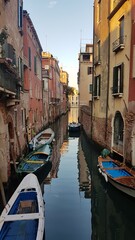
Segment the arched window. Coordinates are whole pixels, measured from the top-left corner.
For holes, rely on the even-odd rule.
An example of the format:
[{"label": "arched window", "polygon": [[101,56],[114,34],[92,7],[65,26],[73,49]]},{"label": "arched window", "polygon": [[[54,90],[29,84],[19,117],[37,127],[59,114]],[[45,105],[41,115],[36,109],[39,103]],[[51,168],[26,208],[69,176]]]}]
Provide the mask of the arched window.
[{"label": "arched window", "polygon": [[114,120],[114,143],[118,145],[121,141],[122,144],[123,140],[123,134],[124,124],[123,119],[120,112],[116,112]]}]

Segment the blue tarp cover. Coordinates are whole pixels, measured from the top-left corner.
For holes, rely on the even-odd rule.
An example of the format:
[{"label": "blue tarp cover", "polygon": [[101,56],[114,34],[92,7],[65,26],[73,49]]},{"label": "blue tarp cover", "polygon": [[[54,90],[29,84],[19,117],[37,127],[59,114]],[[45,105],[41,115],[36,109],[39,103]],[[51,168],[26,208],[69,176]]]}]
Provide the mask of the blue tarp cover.
[{"label": "blue tarp cover", "polygon": [[110,170],[106,170],[107,174],[108,174],[113,178],[123,177],[128,176],[133,176],[131,174],[126,171],[122,169],[112,169]]}]

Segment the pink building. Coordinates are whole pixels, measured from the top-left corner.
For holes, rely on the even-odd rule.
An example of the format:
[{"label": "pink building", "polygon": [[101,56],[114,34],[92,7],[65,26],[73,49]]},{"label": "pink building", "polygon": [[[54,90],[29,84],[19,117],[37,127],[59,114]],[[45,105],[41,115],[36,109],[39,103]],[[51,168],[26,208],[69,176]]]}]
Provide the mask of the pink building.
[{"label": "pink building", "polygon": [[42,128],[43,122],[43,105],[42,98],[43,100],[42,87],[42,58],[41,54],[42,52],[42,48],[35,29],[27,11],[23,11],[23,28],[24,34],[23,38],[24,44],[24,88],[25,104],[26,112],[27,126],[28,140],[30,140],[34,133],[36,133]]},{"label": "pink building", "polygon": [[25,110],[22,102],[23,94],[22,90],[23,80],[23,63],[23,40],[22,35],[23,31],[22,26],[22,9],[23,1],[12,0],[14,1],[0,1],[0,64],[0,175],[2,181],[7,182],[9,177],[11,174],[11,163],[15,163],[16,159],[22,154],[22,151],[25,146]]}]

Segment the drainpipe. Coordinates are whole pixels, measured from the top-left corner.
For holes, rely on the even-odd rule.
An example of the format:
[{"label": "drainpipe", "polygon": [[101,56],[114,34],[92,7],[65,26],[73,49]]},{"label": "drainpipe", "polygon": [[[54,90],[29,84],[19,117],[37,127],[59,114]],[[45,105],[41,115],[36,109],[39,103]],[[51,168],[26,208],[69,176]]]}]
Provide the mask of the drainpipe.
[{"label": "drainpipe", "polygon": [[92,140],[93,130],[93,106],[94,102],[93,93],[94,79],[94,39],[95,33],[94,29],[95,25],[95,7],[93,4],[93,65],[92,80],[92,97],[91,112],[91,138]]},{"label": "drainpipe", "polygon": [[[107,140],[107,137],[108,133],[107,135],[108,125],[108,109],[109,105],[108,107],[109,103],[109,85],[110,79],[109,75],[110,71],[110,22],[108,18],[108,28],[109,32],[108,37],[108,76],[107,85],[107,89],[106,104],[106,113],[105,128],[105,140]],[[110,1],[108,1],[108,16],[110,12]]]}]

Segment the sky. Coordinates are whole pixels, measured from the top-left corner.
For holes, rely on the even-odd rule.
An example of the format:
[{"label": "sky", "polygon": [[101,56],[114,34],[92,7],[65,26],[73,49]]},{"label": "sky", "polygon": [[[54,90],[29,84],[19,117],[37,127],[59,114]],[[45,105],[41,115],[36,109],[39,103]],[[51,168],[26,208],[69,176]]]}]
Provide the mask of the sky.
[{"label": "sky", "polygon": [[36,0],[32,1],[28,0],[23,0],[23,9],[28,12],[38,36],[43,50],[51,53],[59,62],[59,67],[63,67],[61,68],[69,74],[69,86],[77,88],[77,75],[79,68],[78,55],[80,51],[80,46],[81,46],[87,43],[92,43],[93,33],[93,0]]}]

